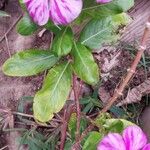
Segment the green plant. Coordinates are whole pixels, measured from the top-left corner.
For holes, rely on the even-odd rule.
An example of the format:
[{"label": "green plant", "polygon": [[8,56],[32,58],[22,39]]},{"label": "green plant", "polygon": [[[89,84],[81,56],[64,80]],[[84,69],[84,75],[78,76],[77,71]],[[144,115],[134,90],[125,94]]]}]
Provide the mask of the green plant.
[{"label": "green plant", "polygon": [[[17,32],[25,36],[38,32],[39,29],[44,28],[54,33],[54,38],[49,49],[47,50],[31,49],[19,52],[7,60],[3,65],[3,72],[9,76],[29,76],[36,75],[46,70],[49,70],[44,80],[42,88],[35,94],[33,101],[33,113],[34,119],[40,124],[51,121],[55,114],[58,113],[64,106],[71,90],[72,87],[75,95],[76,113],[76,120],[74,124],[76,128],[76,134],[69,139],[65,143],[67,126],[66,122],[69,122],[71,114],[73,113],[73,109],[67,105],[70,112],[66,114],[67,109],[65,107],[63,120],[64,122],[64,129],[61,134],[61,149],[68,144],[68,145],[80,142],[79,136],[83,130],[82,127],[86,128],[86,127],[89,122],[89,119],[84,127],[80,122],[84,117],[81,116],[80,107],[80,103],[87,106],[84,109],[83,113],[87,113],[91,112],[96,108],[100,109],[102,105],[98,103],[96,96],[89,97],[79,102],[80,98],[80,87],[77,87],[78,78],[80,81],[80,86],[84,82],[94,87],[99,82],[100,70],[92,54],[92,50],[100,49],[104,45],[109,45],[116,42],[120,36],[118,31],[120,26],[127,25],[131,20],[126,11],[130,9],[134,4],[134,0],[113,0],[112,2],[100,5],[90,0],[84,0],[83,3],[84,3],[82,11],[77,19],[64,26],[63,24],[59,25],[52,19],[44,24],[35,17],[31,18],[31,12],[26,12],[29,8],[24,5],[21,0],[20,1],[21,5],[26,13],[17,25]],[[97,143],[97,139],[102,136],[94,132],[87,138],[90,141],[92,137],[96,136],[97,138],[93,141]],[[75,28],[78,27],[80,32],[79,36]],[[88,144],[86,141],[84,148],[85,150]],[[23,117],[19,119],[26,121]],[[73,130],[75,129],[70,129],[71,135]]]},{"label": "green plant", "polygon": [[[50,69],[44,81],[42,89],[36,93],[34,100],[33,108],[35,120],[36,119],[41,122],[46,122],[52,119],[53,115],[61,110],[65,103],[70,91],[72,82],[72,74],[76,74],[79,78],[88,84],[95,85],[99,80],[99,71],[98,67],[93,58],[91,49],[96,48],[100,48],[104,43],[107,44],[115,40],[118,36],[116,33],[116,31],[121,24],[126,25],[130,19],[128,15],[123,12],[127,10],[133,6],[133,0],[129,0],[125,3],[123,3],[123,0],[116,0],[111,3],[103,5],[96,5],[92,8],[90,4],[88,4],[92,2],[90,0],[84,3],[85,5],[81,14],[77,20],[71,24],[65,27],[60,26],[59,28],[53,24],[49,21],[44,27],[55,33],[55,37],[53,41],[52,48],[46,51],[43,50],[33,49],[17,53],[5,62],[3,66],[3,71],[6,75],[13,76],[28,76],[35,75],[47,69]],[[26,14],[18,24],[17,26],[17,30],[20,34],[25,35],[30,35],[38,29],[38,25],[34,24],[30,17]],[[79,40],[72,35],[76,34],[72,31],[73,26],[78,22],[78,26],[80,27],[79,20],[83,20],[83,16],[90,19],[87,24],[81,32]]]}]

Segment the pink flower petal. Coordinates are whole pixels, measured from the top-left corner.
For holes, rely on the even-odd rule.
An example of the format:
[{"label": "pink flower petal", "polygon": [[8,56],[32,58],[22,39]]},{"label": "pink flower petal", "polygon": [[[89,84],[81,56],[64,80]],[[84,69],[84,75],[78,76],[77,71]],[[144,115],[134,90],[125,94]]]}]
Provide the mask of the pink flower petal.
[{"label": "pink flower petal", "polygon": [[71,22],[76,18],[78,17],[82,9],[82,4],[83,6],[82,0],[50,0],[50,17],[55,24],[65,25]]},{"label": "pink flower petal", "polygon": [[107,3],[113,1],[111,0],[96,0],[97,3]]},{"label": "pink flower petal", "polygon": [[41,26],[46,24],[48,22],[49,16],[49,0],[23,0],[27,7],[27,9],[30,15],[34,21],[36,23]]},{"label": "pink flower petal", "polygon": [[109,133],[108,135],[104,137],[100,143],[98,145],[97,150],[126,150],[125,145],[125,144],[121,135],[117,133]]},{"label": "pink flower petal", "polygon": [[146,144],[142,150],[150,150],[150,144],[147,144],[147,146]]},{"label": "pink flower petal", "polygon": [[137,126],[130,126],[126,128],[123,132],[123,137],[126,147],[127,150],[139,150],[144,147],[144,146],[147,142],[147,139],[145,135],[141,129],[142,128],[140,128]]}]

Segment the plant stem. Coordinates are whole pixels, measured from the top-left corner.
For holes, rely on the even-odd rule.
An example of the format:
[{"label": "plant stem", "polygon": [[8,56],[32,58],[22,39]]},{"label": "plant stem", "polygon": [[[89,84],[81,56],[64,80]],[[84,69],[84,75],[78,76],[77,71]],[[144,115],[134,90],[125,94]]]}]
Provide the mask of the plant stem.
[{"label": "plant stem", "polygon": [[70,117],[73,111],[73,105],[71,105],[73,104],[69,105],[69,108],[65,108],[64,112],[63,123],[62,127],[61,128],[61,137],[60,150],[64,150],[64,147],[67,134],[67,129],[68,123],[70,119]]},{"label": "plant stem", "polygon": [[92,124],[87,127],[79,138],[79,139],[71,148],[71,150],[79,150],[79,147],[80,143],[83,139],[94,127]]},{"label": "plant stem", "polygon": [[73,87],[75,99],[76,106],[77,118],[76,133],[76,142],[78,142],[80,137],[80,123],[81,115],[80,104],[79,99],[80,93],[82,86],[82,80],[80,83],[78,88],[77,85],[77,78],[74,74],[73,79]]},{"label": "plant stem", "polygon": [[64,148],[66,138],[67,126],[66,116],[67,114],[67,109],[64,110],[63,124],[61,130],[61,139],[60,150],[63,150]]},{"label": "plant stem", "polygon": [[8,148],[8,145],[5,146],[1,148],[0,149],[0,150],[4,150],[4,149]]},{"label": "plant stem", "polygon": [[24,116],[25,117],[34,118],[33,115],[26,114],[18,112],[12,112],[12,114],[17,115]]}]

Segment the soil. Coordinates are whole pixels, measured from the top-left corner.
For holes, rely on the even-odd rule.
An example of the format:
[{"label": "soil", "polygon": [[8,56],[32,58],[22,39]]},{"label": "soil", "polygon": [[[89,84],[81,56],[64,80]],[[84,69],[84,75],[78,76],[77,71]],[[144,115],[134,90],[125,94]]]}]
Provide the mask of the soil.
[{"label": "soil", "polygon": [[[119,47],[120,48],[116,48],[112,51],[104,50],[104,51],[99,53],[97,57],[97,54],[96,57],[99,63],[99,65],[101,69],[101,75],[102,81],[101,85],[99,89],[99,95],[101,100],[105,103],[107,103],[109,98],[112,96],[113,96],[114,90],[126,75],[127,74],[127,70],[130,66],[133,60],[133,57],[131,57],[131,52],[124,48],[123,49]],[[149,77],[150,77],[150,72],[145,73],[144,67],[141,67],[140,65],[136,71],[136,73],[132,79],[126,90],[125,90],[123,95],[125,96],[120,99],[120,100],[125,98],[129,89],[131,89],[134,87],[139,85],[143,82]]]}]

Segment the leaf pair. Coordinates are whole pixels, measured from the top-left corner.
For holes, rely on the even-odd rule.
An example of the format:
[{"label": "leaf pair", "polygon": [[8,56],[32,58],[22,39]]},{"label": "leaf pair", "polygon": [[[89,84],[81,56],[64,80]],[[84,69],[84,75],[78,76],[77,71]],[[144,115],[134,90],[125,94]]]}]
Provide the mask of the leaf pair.
[{"label": "leaf pair", "polygon": [[[69,94],[71,86],[72,74],[72,67],[73,68],[76,74],[84,81],[89,84],[93,85],[97,83],[99,79],[99,72],[97,64],[94,61],[94,59],[91,52],[84,46],[79,43],[74,43],[74,45],[71,52],[72,55],[74,60],[71,67],[70,61],[66,62],[60,63],[52,68],[47,75],[46,79],[44,81],[42,89],[38,92],[36,94],[34,100],[33,108],[34,112],[34,115],[36,119],[42,122],[46,122],[50,120],[53,116],[53,115],[61,110],[65,103]],[[53,53],[47,51],[41,50],[29,50],[27,51],[19,52],[5,62],[3,66],[3,71],[6,75],[13,76],[31,76],[50,68],[55,64],[56,64],[59,59],[60,58],[56,57]]]}]

